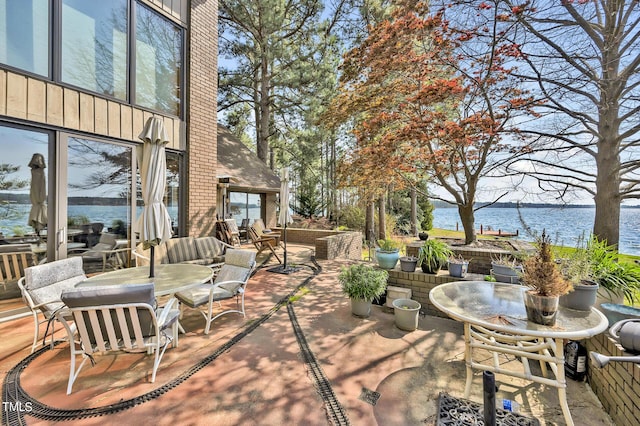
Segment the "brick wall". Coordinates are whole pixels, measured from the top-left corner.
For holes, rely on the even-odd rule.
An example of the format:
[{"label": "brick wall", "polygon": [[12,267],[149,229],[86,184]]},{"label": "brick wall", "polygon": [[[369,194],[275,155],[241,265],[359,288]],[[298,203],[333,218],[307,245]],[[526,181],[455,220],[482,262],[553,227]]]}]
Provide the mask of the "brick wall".
[{"label": "brick wall", "polygon": [[[362,260],[362,234],[358,232],[353,232],[292,228],[287,228],[287,242],[311,245],[315,246],[315,255],[318,260],[329,260],[339,258],[345,259]],[[272,228],[274,229],[283,232],[283,228]]]},{"label": "brick wall", "polygon": [[[419,268],[413,273],[401,271],[398,265],[395,270],[389,270],[389,277],[387,281],[389,285],[412,289],[412,299],[418,301],[422,306],[422,310],[428,315],[443,317],[448,318],[448,316],[433,305],[429,299],[429,292],[438,285],[450,282],[462,280],[461,278],[451,277],[447,271],[441,271],[436,275],[423,273]],[[469,276],[468,274],[467,279],[481,279],[477,276]]]},{"label": "brick wall", "polygon": [[188,149],[186,177],[186,226],[187,234],[192,236],[211,235],[215,230],[216,197],[217,185],[216,173],[217,165],[217,91],[218,0],[193,0],[191,6],[189,47],[190,53],[188,71],[187,151]]},{"label": "brick wall", "polygon": [[[611,362],[601,369],[594,368],[589,362],[588,380],[591,387],[616,425],[640,425],[640,365],[628,362]],[[607,356],[632,356],[605,333],[589,338],[585,343],[588,350],[600,353]]]}]

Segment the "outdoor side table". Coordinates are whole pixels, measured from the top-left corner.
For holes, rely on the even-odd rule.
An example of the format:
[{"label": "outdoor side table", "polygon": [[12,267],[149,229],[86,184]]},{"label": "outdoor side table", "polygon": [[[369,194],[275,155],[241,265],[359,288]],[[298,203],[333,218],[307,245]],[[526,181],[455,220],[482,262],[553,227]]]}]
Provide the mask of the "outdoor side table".
[{"label": "outdoor side table", "polygon": [[[574,425],[567,402],[565,378],[563,340],[568,339],[578,340],[588,338],[603,332],[608,328],[608,321],[602,313],[595,309],[585,312],[560,307],[555,326],[543,326],[527,320],[523,295],[527,288],[520,285],[479,281],[458,281],[438,286],[431,291],[429,297],[433,304],[452,318],[464,323],[465,356],[467,375],[464,397],[468,399],[471,389],[474,369],[508,375],[558,388],[559,399],[566,423],[570,425]],[[524,372],[511,371],[500,366],[498,354],[507,354],[521,358]],[[476,348],[488,351],[493,355],[486,361],[474,361],[473,352]],[[529,359],[540,361],[542,375],[533,374],[529,366]],[[546,362],[553,372],[554,378],[547,377]]]}]

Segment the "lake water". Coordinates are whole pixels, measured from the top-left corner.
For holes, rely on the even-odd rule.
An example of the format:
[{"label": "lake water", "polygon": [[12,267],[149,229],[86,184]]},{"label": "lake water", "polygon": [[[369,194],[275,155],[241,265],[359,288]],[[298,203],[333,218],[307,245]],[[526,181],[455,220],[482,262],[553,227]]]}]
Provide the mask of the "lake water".
[{"label": "lake water", "polygon": [[[574,208],[548,207],[532,208],[528,207],[519,209],[525,222],[532,229],[539,234],[544,228],[555,243],[561,245],[574,246],[577,240],[583,234],[587,237],[592,230],[595,212],[594,207]],[[501,229],[506,232],[520,231],[519,239],[532,241],[533,237],[526,234],[516,208],[484,208],[476,211],[476,228],[479,229],[481,224],[486,229],[490,227],[495,230]],[[640,209],[622,209],[620,228],[620,251],[629,254],[640,255]],[[69,207],[69,216],[87,215],[91,222],[103,222],[109,228],[115,219],[126,219],[128,210],[127,206],[82,206],[74,205]],[[456,208],[435,208],[434,213],[434,227],[455,230],[457,224],[462,231],[461,223]],[[22,216],[10,221],[4,219],[0,224],[0,231],[6,235],[13,235],[13,226],[21,226],[25,232],[33,232],[26,224],[31,205],[16,205]],[[167,209],[173,221],[177,221],[177,207],[171,207]],[[259,218],[259,207],[248,211],[250,218]]]},{"label": "lake water", "polygon": [[[524,221],[528,227],[540,235],[544,228],[554,243],[559,245],[574,246],[578,238],[582,235],[588,237],[593,228],[595,213],[595,207],[574,208],[552,207],[541,207],[537,208],[519,208],[520,212]],[[527,235],[516,208],[483,208],[475,212],[476,229],[479,229],[481,224],[486,230],[489,226],[494,230],[500,229],[506,232],[514,232],[518,230],[520,234],[518,238],[527,241],[532,241],[533,237]],[[629,254],[640,255],[640,209],[627,209],[621,209],[620,226],[620,252]],[[457,225],[462,232],[462,226],[456,208],[435,208],[434,213],[434,227],[455,230]]]}]

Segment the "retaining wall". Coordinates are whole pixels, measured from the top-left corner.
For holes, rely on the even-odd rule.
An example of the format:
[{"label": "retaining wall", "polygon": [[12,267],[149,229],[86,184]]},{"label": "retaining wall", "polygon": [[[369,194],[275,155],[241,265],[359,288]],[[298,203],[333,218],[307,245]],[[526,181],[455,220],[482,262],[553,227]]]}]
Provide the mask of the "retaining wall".
[{"label": "retaining wall", "polygon": [[[361,232],[324,230],[293,228],[287,228],[287,242],[309,245],[315,246],[315,255],[318,260],[330,260],[338,258],[357,260],[362,260],[362,236]],[[273,228],[283,234],[284,228]]]}]

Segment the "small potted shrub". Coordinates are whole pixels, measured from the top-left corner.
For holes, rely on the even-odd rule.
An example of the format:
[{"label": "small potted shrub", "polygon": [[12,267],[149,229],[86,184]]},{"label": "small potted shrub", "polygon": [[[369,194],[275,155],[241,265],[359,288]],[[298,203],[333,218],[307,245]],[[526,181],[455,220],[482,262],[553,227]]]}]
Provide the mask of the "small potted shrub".
[{"label": "small potted shrub", "polygon": [[462,255],[453,255],[449,257],[448,262],[448,266],[449,274],[454,277],[462,278],[466,276],[468,269],[469,261],[465,260]]},{"label": "small potted shrub", "polygon": [[371,305],[374,298],[382,295],[386,289],[388,275],[387,271],[375,268],[365,264],[355,264],[348,267],[343,267],[338,277],[343,293],[351,299],[352,313],[357,316],[362,317],[368,317],[370,313]]},{"label": "small potted shrub", "polygon": [[399,251],[398,244],[394,241],[390,239],[381,239],[377,241],[379,246],[376,250],[376,259],[379,266],[384,269],[394,269],[399,259]]},{"label": "small potted shrub", "polygon": [[523,270],[522,262],[518,256],[509,254],[501,254],[501,255],[493,257],[491,262],[492,268],[491,272],[498,282],[518,283]]},{"label": "small potted shrub", "polygon": [[446,264],[449,257],[453,255],[453,253],[445,242],[432,239],[430,240],[426,240],[419,249],[418,260],[418,264],[425,273],[435,274]]},{"label": "small potted shrub", "polygon": [[531,321],[542,325],[553,326],[555,323],[560,296],[568,293],[571,289],[571,283],[564,279],[553,256],[550,239],[544,230],[538,239],[536,253],[526,260],[523,265],[522,284],[530,289],[524,293],[524,299],[527,317]]},{"label": "small potted shrub", "polygon": [[579,242],[576,248],[568,254],[569,255],[560,261],[562,276],[572,284],[572,291],[560,297],[559,302],[561,306],[582,311],[589,311],[595,304],[599,287],[598,283],[593,278],[593,267],[588,243],[586,247]]}]

